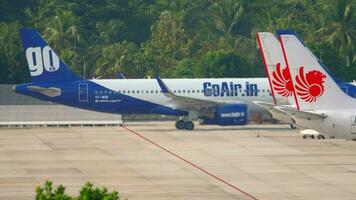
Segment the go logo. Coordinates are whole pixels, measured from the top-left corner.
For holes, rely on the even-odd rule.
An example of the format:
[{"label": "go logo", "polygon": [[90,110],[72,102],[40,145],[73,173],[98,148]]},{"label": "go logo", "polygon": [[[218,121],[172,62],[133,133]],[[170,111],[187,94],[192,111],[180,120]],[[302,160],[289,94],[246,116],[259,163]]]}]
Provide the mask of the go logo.
[{"label": "go logo", "polygon": [[60,65],[60,63],[59,58],[49,46],[45,46],[42,50],[41,47],[30,47],[26,49],[26,56],[31,75],[32,76],[38,76],[42,74],[45,69],[48,72],[54,72],[58,70]]}]

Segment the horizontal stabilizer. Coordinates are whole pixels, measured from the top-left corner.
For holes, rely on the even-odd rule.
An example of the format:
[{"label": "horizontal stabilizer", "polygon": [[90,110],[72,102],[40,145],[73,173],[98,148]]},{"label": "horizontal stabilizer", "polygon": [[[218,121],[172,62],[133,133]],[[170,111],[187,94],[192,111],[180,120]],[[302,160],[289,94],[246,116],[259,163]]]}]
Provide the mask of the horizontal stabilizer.
[{"label": "horizontal stabilizer", "polygon": [[36,86],[27,86],[28,90],[32,91],[33,92],[38,92],[42,94],[47,96],[52,97],[60,96],[61,94],[61,89],[59,88],[52,87],[48,88]]},{"label": "horizontal stabilizer", "polygon": [[281,111],[286,113],[292,117],[302,119],[306,119],[310,120],[315,119],[323,119],[327,117],[325,114],[314,113],[306,111],[300,111],[295,108],[288,106],[277,106],[274,108],[281,110]]},{"label": "horizontal stabilizer", "polygon": [[275,104],[267,102],[259,101],[254,101],[252,102],[259,106],[266,109],[271,113],[273,118],[280,121],[291,124],[293,124],[295,123],[292,118],[289,114],[275,107],[278,107]]},{"label": "horizontal stabilizer", "polygon": [[252,102],[259,106],[268,110],[273,110],[275,106],[275,104],[268,102],[258,101],[254,101]]}]

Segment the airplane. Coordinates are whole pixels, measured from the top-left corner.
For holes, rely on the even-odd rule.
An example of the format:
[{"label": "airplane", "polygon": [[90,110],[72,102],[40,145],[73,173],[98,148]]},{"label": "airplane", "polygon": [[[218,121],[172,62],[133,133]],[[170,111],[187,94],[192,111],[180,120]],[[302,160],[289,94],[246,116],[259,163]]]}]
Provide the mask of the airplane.
[{"label": "airplane", "polygon": [[[271,87],[271,91],[274,101],[273,103],[267,102],[255,101],[253,102],[262,107],[267,109],[271,114],[273,118],[286,123],[290,124],[291,128],[298,128],[293,118],[292,118],[286,113],[274,106],[279,105],[290,105],[296,107],[295,101],[293,93],[293,87],[290,73],[287,69],[280,42],[274,35],[273,33],[267,32],[257,32],[256,37],[260,50],[265,68],[266,73]],[[340,80],[336,80],[339,87],[347,93],[352,96],[356,96],[356,89],[354,83],[347,83]],[[317,136],[324,138],[323,135],[318,134]]]},{"label": "airplane", "polygon": [[249,113],[265,111],[251,102],[255,100],[273,102],[267,78],[237,78],[183,79],[162,79],[158,77],[154,79],[97,79],[83,80],[71,71],[35,29],[26,28],[20,30],[20,37],[24,48],[32,82],[14,86],[14,92],[34,97],[45,101],[49,101],[73,107],[101,112],[123,114],[151,114],[170,115],[179,117],[175,124],[177,129],[194,130],[193,120],[199,119],[202,124],[229,125],[246,125]]},{"label": "airplane", "polygon": [[[275,105],[273,109],[279,110],[287,115],[294,120],[296,125],[302,129],[312,129],[333,138],[340,138],[350,140],[356,140],[356,104],[355,85],[343,82],[335,78],[313,54],[295,31],[289,30],[278,30],[277,33],[285,61],[285,68],[291,80],[291,91],[295,101],[294,105]],[[271,87],[276,89],[279,85],[272,82]],[[277,74],[279,69],[276,67]],[[272,78],[270,77],[270,83]]]}]

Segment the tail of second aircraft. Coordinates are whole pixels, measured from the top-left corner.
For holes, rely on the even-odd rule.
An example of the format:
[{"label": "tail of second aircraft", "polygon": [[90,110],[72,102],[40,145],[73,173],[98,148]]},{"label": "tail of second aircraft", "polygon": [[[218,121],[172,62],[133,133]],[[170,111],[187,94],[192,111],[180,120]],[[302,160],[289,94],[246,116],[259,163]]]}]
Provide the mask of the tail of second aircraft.
[{"label": "tail of second aircraft", "polygon": [[56,83],[73,81],[80,80],[80,78],[72,72],[68,68],[47,43],[36,30],[27,28],[20,30],[20,35],[25,52],[28,65],[33,83],[43,83],[54,82]]},{"label": "tail of second aircraft", "polygon": [[346,109],[356,105],[354,100],[343,92],[337,84],[333,77],[323,66],[319,60],[318,60],[294,31],[286,30],[277,31],[288,69],[289,68],[292,79],[294,90],[294,94],[296,97],[297,108],[302,111],[309,110],[341,109]]},{"label": "tail of second aircraft", "polygon": [[291,77],[288,69],[287,68],[279,40],[270,32],[258,32],[256,34],[258,43],[265,67],[265,70],[270,83],[272,94],[277,105],[288,104],[294,104],[295,102],[293,91],[293,87]]}]

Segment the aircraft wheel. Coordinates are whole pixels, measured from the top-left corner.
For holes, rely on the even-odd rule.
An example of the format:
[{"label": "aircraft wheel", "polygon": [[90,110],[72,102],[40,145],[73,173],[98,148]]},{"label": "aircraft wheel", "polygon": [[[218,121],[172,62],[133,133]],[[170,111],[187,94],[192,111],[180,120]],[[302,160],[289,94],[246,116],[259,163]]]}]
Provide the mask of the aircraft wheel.
[{"label": "aircraft wheel", "polygon": [[308,137],[305,135],[303,135],[303,139],[306,139]]},{"label": "aircraft wheel", "polygon": [[178,120],[180,121],[177,121],[175,125],[177,129],[181,130],[184,129],[185,129],[186,125],[186,123],[182,120]]},{"label": "aircraft wheel", "polygon": [[309,136],[313,139],[316,137],[313,135]]},{"label": "aircraft wheel", "polygon": [[191,121],[187,121],[185,124],[185,129],[188,130],[193,130],[194,128],[194,123]]},{"label": "aircraft wheel", "polygon": [[296,127],[292,124],[290,124],[290,128],[292,129],[296,129]]}]

